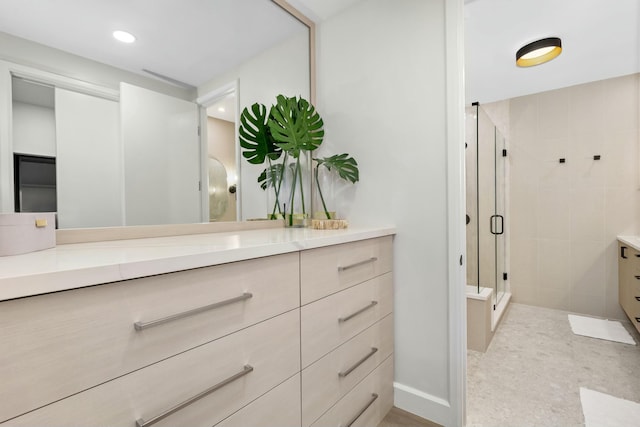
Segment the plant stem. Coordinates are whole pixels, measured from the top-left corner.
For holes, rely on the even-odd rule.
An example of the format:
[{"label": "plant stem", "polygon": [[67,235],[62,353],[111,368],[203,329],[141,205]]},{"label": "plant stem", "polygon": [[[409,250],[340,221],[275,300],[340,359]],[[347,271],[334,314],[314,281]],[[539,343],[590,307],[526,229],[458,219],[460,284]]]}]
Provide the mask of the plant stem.
[{"label": "plant stem", "polygon": [[291,226],[293,223],[293,219],[295,194],[297,185],[297,181],[299,162],[299,158],[298,158],[296,163],[296,167],[293,173],[292,185],[291,190],[291,205],[290,212],[289,225]]},{"label": "plant stem", "polygon": [[[272,220],[275,216],[276,208],[282,216],[283,214],[284,216],[282,207],[280,206],[279,199],[280,192],[283,179],[284,171],[284,165],[286,165],[287,155],[286,152],[283,159],[283,167],[280,171],[277,183],[273,183],[275,195],[275,199],[274,207],[272,213]],[[269,158],[269,164],[270,168],[269,170],[273,171],[271,165],[271,161]]]},{"label": "plant stem", "polygon": [[275,217],[276,208],[279,207],[279,193],[278,189],[273,181],[273,177],[269,176],[273,171],[272,163],[270,159],[268,159],[268,168],[267,185],[269,185],[269,180],[273,183],[273,187],[275,195],[275,200],[274,205],[271,216],[271,219],[274,219]]},{"label": "plant stem", "polygon": [[299,174],[300,184],[301,199],[302,205],[302,209],[303,215],[306,215],[305,201],[304,198],[304,191],[303,184],[302,173],[300,165],[300,159],[298,156],[297,163],[297,170]]},{"label": "plant stem", "polygon": [[327,219],[331,219],[322,193],[318,177],[318,171],[319,167],[317,166],[316,165],[315,172],[315,178],[318,190],[325,214],[327,217]]}]

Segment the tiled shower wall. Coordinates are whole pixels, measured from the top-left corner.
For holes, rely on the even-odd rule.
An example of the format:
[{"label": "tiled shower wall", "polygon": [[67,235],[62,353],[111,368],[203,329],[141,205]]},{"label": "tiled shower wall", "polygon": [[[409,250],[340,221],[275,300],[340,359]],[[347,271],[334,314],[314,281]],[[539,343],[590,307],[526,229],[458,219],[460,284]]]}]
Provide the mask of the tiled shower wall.
[{"label": "tiled shower wall", "polygon": [[[509,187],[510,211],[508,228],[510,236],[510,283],[514,301],[591,315],[622,319],[626,319],[618,304],[616,235],[638,234],[640,230],[639,123],[639,75],[637,74],[511,99],[509,103],[509,158],[510,172]],[[594,160],[593,155],[601,155],[600,160]]]}]

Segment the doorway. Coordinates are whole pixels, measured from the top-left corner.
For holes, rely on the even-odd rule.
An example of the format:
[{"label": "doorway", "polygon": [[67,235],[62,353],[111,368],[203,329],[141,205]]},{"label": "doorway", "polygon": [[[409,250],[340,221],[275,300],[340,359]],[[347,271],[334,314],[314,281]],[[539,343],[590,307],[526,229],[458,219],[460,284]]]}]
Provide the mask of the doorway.
[{"label": "doorway", "polygon": [[207,199],[203,204],[205,217],[211,222],[236,221],[241,218],[240,207],[238,173],[237,125],[238,111],[237,83],[232,83],[210,93],[199,101],[203,108],[202,123],[203,158],[205,162],[203,169],[207,173],[203,180],[205,190],[203,194]]}]

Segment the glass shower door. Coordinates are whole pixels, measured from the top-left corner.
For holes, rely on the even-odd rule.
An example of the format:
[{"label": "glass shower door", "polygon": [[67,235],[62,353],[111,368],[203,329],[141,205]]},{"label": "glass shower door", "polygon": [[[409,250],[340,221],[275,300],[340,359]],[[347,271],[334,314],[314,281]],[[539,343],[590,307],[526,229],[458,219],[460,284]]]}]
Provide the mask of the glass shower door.
[{"label": "glass shower door", "polygon": [[505,138],[495,126],[494,130],[494,215],[492,218],[492,233],[494,237],[495,263],[494,300],[494,304],[497,305],[505,294],[506,278],[506,241],[505,232],[506,190],[506,145]]},{"label": "glass shower door", "polygon": [[484,109],[476,104],[466,110],[466,134],[467,138],[466,155],[467,223],[467,284],[477,288],[477,293],[481,292],[481,288],[491,288],[493,292],[493,303],[496,307],[506,292],[506,247],[505,226],[507,165],[506,160],[506,141]]}]

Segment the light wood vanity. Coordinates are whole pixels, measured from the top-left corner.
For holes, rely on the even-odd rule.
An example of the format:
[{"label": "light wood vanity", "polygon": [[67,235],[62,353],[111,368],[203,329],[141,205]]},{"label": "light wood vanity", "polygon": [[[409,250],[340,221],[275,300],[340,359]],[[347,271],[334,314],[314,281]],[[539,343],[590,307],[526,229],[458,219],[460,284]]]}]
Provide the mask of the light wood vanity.
[{"label": "light wood vanity", "polygon": [[239,426],[376,426],[393,405],[393,228],[329,231],[277,229],[64,245],[37,253],[0,258],[0,426],[6,426]]},{"label": "light wood vanity", "polygon": [[619,254],[618,263],[619,297],[619,303],[636,329],[640,332],[640,238],[636,237],[618,237]]}]

